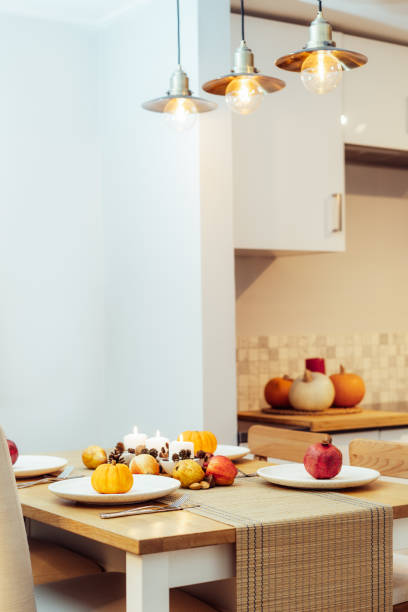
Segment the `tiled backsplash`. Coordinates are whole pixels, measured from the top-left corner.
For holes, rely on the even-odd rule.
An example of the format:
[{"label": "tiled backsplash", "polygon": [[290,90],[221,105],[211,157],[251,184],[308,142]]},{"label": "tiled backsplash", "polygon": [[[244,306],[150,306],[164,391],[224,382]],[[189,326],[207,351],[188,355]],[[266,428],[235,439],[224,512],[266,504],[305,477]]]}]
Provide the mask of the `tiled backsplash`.
[{"label": "tiled backsplash", "polygon": [[377,333],[318,335],[237,337],[237,364],[238,410],[258,410],[266,405],[263,395],[264,386],[271,377],[287,374],[293,377],[299,376],[304,369],[304,358],[315,357],[325,358],[327,375],[338,371],[340,364],[344,365],[347,371],[352,371],[362,376],[366,385],[366,395],[362,404],[378,404],[408,401],[408,332],[398,333]]}]

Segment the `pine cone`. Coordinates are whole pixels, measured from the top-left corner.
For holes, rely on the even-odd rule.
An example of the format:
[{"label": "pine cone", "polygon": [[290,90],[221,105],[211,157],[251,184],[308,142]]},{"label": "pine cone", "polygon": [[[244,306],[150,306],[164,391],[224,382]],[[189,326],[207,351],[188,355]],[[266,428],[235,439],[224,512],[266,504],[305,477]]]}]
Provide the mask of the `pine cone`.
[{"label": "pine cone", "polygon": [[111,462],[120,463],[125,463],[125,459],[122,455],[125,450],[124,444],[122,442],[118,442],[116,446],[110,451],[108,459],[108,462],[113,463]]},{"label": "pine cone", "polygon": [[125,463],[125,461],[123,457],[121,452],[117,452],[116,449],[113,449],[110,453],[108,458],[108,462],[111,463],[115,462],[116,463]]}]

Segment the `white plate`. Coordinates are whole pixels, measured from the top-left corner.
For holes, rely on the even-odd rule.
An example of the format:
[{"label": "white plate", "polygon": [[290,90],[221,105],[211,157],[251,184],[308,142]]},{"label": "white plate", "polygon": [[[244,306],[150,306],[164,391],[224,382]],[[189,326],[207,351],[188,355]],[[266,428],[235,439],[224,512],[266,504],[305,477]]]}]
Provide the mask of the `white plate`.
[{"label": "white plate", "polygon": [[332,479],[314,479],[306,470],[303,464],[297,463],[292,463],[260,468],[257,472],[259,476],[272,483],[290,487],[310,489],[338,489],[361,486],[375,481],[380,475],[378,471],[367,468],[352,466],[343,466],[339,474]]},{"label": "white plate", "polygon": [[49,485],[49,490],[56,495],[64,499],[90,504],[115,505],[120,505],[156,499],[164,496],[176,490],[180,487],[180,482],[175,479],[163,476],[149,475],[134,475],[134,484],[130,491],[124,494],[101,494],[95,491],[92,486],[90,477],[86,477],[56,482]]},{"label": "white plate", "polygon": [[49,474],[62,469],[67,465],[68,460],[64,458],[52,456],[30,455],[20,455],[13,467],[16,478],[23,478]]},{"label": "white plate", "polygon": [[250,449],[242,446],[218,445],[214,454],[217,455],[222,455],[232,460],[236,460],[241,458],[245,456],[250,453]]}]

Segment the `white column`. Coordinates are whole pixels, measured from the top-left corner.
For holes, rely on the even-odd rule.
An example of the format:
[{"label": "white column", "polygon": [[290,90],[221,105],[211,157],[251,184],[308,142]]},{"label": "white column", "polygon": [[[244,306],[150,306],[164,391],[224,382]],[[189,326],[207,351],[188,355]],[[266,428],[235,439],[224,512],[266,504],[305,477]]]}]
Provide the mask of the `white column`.
[{"label": "white column", "polygon": [[[114,414],[112,434],[118,436],[135,424],[149,433],[159,427],[170,438],[185,429],[211,428],[222,441],[233,442],[236,430],[234,322],[232,197],[230,118],[223,107],[202,117],[190,132],[181,134],[172,133],[161,116],[141,109],[142,101],[163,95],[176,64],[176,1],[156,0],[139,4],[106,24],[100,36],[101,114],[106,254],[107,379],[109,411]],[[230,63],[229,40],[229,0],[181,0],[182,65],[191,78],[191,88],[200,96],[199,85],[205,80],[228,70]]]},{"label": "white column", "polygon": [[[203,366],[204,428],[216,431],[219,439],[235,443],[236,421],[235,338],[235,308],[232,177],[232,149],[231,116],[223,97],[209,96],[219,104],[218,111],[202,118],[200,134],[200,174],[203,312]],[[230,46],[230,18],[229,1],[207,0],[199,3],[199,75],[201,84],[208,80],[229,72],[231,63]]]}]

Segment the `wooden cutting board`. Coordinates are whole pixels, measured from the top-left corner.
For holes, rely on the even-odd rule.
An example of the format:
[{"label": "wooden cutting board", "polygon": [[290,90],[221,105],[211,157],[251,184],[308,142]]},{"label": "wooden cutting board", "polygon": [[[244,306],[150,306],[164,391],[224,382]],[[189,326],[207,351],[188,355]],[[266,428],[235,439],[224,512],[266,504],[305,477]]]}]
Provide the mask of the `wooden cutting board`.
[{"label": "wooden cutting board", "polygon": [[267,414],[291,415],[302,414],[306,414],[336,416],[346,414],[354,414],[362,412],[362,408],[358,406],[343,408],[340,407],[332,408],[322,411],[304,411],[296,409],[282,409],[270,407],[265,407],[261,411]]}]

